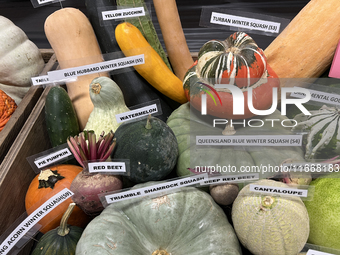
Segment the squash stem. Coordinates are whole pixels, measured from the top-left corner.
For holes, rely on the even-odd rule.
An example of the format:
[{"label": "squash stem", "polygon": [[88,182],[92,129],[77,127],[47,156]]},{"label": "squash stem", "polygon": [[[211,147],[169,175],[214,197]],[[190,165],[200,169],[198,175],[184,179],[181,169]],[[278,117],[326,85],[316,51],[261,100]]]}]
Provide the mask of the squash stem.
[{"label": "squash stem", "polygon": [[61,220],[60,225],[57,232],[59,236],[64,236],[68,234],[70,230],[70,229],[67,224],[69,218],[76,204],[74,203],[70,203],[68,207],[68,208],[63,215]]},{"label": "squash stem", "polygon": [[151,129],[152,127],[151,122],[150,124],[151,114],[149,114],[147,120],[147,122],[145,126],[146,129]]},{"label": "squash stem", "polygon": [[38,177],[39,183],[38,189],[43,188],[49,188],[53,189],[56,183],[60,180],[64,178],[64,177],[60,175],[57,171],[52,171],[51,169],[47,169],[41,171]]},{"label": "squash stem", "polygon": [[169,254],[166,250],[160,249],[159,249],[155,251],[150,255],[169,255]]}]

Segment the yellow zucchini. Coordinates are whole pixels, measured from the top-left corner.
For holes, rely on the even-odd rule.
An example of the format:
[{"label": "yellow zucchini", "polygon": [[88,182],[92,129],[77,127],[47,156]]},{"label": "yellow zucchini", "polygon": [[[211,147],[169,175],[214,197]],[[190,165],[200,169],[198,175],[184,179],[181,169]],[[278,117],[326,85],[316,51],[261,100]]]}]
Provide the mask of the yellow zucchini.
[{"label": "yellow zucchini", "polygon": [[138,73],[154,87],[163,94],[177,102],[182,103],[182,104],[188,101],[185,95],[182,82],[166,65],[159,55],[150,45],[146,40],[137,27],[125,21],[117,26],[115,31],[115,35],[118,45],[126,57],[144,54],[145,64],[135,65],[134,67]]}]

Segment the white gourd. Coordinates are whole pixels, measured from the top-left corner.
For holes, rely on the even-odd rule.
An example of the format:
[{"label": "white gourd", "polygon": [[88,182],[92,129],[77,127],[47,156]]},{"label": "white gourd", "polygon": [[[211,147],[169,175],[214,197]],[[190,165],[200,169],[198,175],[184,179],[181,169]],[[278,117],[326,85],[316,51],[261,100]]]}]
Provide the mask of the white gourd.
[{"label": "white gourd", "polygon": [[122,92],[118,85],[111,79],[107,77],[98,77],[93,79],[89,86],[90,97],[94,107],[89,117],[84,130],[93,130],[98,137],[103,131],[107,134],[111,131],[115,132],[118,127],[121,123],[118,123],[116,119],[116,114],[123,113],[131,110],[126,106]]},{"label": "white gourd", "polygon": [[24,31],[7,18],[1,15],[0,17],[0,88],[15,100],[18,105],[26,93],[31,85],[31,78],[39,75],[45,64],[40,51],[36,45],[31,41],[28,38]]},{"label": "white gourd", "polygon": [[[232,206],[232,219],[235,231],[241,243],[254,255],[296,255],[302,250],[306,243],[308,238],[310,229],[309,224],[309,218],[307,210],[301,198],[296,196],[273,195],[250,191],[250,183],[239,192],[239,193]],[[265,186],[289,188],[287,184],[273,180],[263,179],[251,184]]]}]

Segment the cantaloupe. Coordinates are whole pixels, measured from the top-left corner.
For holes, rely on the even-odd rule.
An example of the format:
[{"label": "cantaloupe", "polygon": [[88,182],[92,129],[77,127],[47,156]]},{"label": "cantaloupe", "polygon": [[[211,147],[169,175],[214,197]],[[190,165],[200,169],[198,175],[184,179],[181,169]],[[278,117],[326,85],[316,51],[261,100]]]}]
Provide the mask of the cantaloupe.
[{"label": "cantaloupe", "polygon": [[[303,248],[307,241],[309,233],[309,217],[305,206],[300,197],[294,196],[274,196],[270,194],[259,193],[250,191],[250,183],[240,191],[232,206],[232,219],[236,233],[241,243],[254,255],[297,255]],[[281,182],[263,179],[252,184],[267,186],[289,188],[289,186]]]}]

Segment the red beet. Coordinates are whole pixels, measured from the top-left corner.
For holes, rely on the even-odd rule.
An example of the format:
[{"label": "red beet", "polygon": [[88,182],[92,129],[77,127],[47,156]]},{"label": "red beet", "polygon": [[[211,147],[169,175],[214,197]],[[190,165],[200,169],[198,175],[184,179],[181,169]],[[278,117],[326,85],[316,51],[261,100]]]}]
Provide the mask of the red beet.
[{"label": "red beet", "polygon": [[83,171],[76,176],[72,182],[70,189],[74,194],[72,200],[88,215],[94,217],[100,214],[104,208],[99,198],[98,194],[110,192],[122,189],[122,181],[120,176],[114,175],[103,174],[97,173],[93,174]]}]

